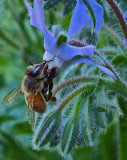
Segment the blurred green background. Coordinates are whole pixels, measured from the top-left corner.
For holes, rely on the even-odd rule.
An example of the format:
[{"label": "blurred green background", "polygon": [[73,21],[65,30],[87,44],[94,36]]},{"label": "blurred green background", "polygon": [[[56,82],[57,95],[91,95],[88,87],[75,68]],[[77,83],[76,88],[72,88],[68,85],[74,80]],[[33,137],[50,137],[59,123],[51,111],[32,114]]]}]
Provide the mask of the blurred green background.
[{"label": "blurred green background", "polygon": [[[7,106],[4,104],[0,104],[0,160],[42,160],[68,160],[72,159],[77,160],[91,160],[95,159],[100,160],[117,160],[120,154],[119,149],[119,132],[118,127],[119,121],[118,119],[110,125],[107,133],[100,136],[100,141],[97,146],[93,147],[81,147],[74,150],[72,154],[65,157],[59,153],[59,148],[50,150],[44,150],[37,152],[32,149],[32,141],[31,143],[32,132],[31,128],[26,118],[26,111],[27,107],[23,95],[19,95],[16,100],[11,106]],[[40,57],[34,62],[37,63],[43,62],[42,61],[44,51],[43,40],[43,36],[41,32],[29,24],[29,19],[25,5],[23,0],[0,0],[0,101],[2,101],[3,97],[11,90],[21,83],[26,67],[29,66],[28,61],[36,55],[40,54]],[[67,30],[75,3],[75,1],[68,1],[68,7],[66,3],[59,3],[57,6],[58,0],[54,1],[54,5],[48,8],[48,4],[45,8],[46,25],[48,23],[50,30],[53,24],[60,24],[64,30]],[[107,46],[112,43],[112,46],[115,45],[112,40],[105,37],[105,33],[101,31],[98,46],[98,48],[102,48]],[[105,22],[111,23],[112,20],[109,21],[109,8],[106,8],[105,18]],[[32,0],[28,2],[32,2]]]}]

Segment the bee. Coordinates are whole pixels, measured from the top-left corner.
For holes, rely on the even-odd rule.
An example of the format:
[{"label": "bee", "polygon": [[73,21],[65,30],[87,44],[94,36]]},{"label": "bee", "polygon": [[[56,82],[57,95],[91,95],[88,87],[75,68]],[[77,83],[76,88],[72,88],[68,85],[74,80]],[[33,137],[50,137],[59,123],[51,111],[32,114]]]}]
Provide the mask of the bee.
[{"label": "bee", "polygon": [[[52,96],[53,83],[53,79],[54,79],[57,73],[57,72],[56,68],[55,68],[48,70],[48,62],[44,61],[43,63],[39,64],[33,64],[28,67],[27,68],[23,79],[21,84],[14,89],[6,95],[2,102],[2,103],[11,104],[12,102],[17,96],[20,92],[23,92],[25,97],[26,102],[28,106],[27,112],[29,111],[29,109],[32,109],[33,113],[36,112],[40,113],[44,113],[45,112],[47,107],[46,104],[49,100],[51,100],[55,103],[56,102],[56,98]],[[27,113],[27,117],[28,117],[28,113]]]}]

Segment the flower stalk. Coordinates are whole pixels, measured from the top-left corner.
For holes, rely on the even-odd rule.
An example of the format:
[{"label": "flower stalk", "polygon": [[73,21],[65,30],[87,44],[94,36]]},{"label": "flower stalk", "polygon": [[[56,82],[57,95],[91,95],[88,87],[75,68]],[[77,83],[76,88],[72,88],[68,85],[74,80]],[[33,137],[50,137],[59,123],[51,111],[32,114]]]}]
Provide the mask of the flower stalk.
[{"label": "flower stalk", "polygon": [[57,110],[60,111],[62,111],[64,107],[65,107],[67,103],[77,95],[84,91],[93,90],[94,90],[95,86],[94,84],[89,84],[87,85],[82,86],[84,87],[80,87],[72,92],[72,93],[69,94],[69,96],[66,96],[68,97],[63,100],[63,101],[59,106]]},{"label": "flower stalk", "polygon": [[67,80],[64,82],[60,84],[56,87],[53,89],[53,95],[54,95],[60,90],[65,87],[69,85],[71,85],[75,83],[84,82],[89,82],[90,80],[90,82],[98,80],[98,78],[96,77],[86,77],[82,76],[84,77],[78,77]]},{"label": "flower stalk", "polygon": [[117,33],[114,32],[109,26],[105,25],[104,26],[103,24],[102,29],[110,35],[119,45],[126,55],[126,53],[127,49],[124,44],[122,40],[117,34]]},{"label": "flower stalk", "polygon": [[124,34],[126,40],[127,42],[127,25],[121,12],[118,6],[114,0],[107,0],[107,1],[114,11],[118,19]]},{"label": "flower stalk", "polygon": [[95,51],[94,54],[98,56],[102,59],[106,66],[108,68],[114,73],[118,81],[122,82],[122,81],[119,76],[113,68],[109,63],[108,61],[107,63],[107,61],[102,55]]}]

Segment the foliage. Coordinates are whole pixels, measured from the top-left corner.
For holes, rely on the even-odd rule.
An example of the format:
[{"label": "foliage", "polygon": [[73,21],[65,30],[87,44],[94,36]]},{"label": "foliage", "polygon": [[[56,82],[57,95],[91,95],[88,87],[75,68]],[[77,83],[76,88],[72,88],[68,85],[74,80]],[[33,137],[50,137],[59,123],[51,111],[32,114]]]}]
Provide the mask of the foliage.
[{"label": "foliage", "polygon": [[[0,114],[0,159],[11,160],[39,159],[54,160],[58,159],[61,160],[67,159],[80,160],[88,159],[107,160],[113,159],[126,160],[127,130],[127,124],[126,120],[127,110],[127,83],[126,85],[127,77],[127,46],[123,43],[124,36],[117,18],[112,9],[106,1],[97,1],[103,6],[105,14],[104,19],[104,24],[101,30],[93,33],[88,27],[84,27],[81,33],[74,37],[86,43],[97,45],[96,53],[93,57],[93,60],[98,64],[103,65],[110,69],[116,76],[117,81],[103,73],[97,68],[88,64],[75,64],[68,62],[61,68],[58,75],[55,79],[55,85],[53,91],[53,93],[57,99],[56,104],[49,102],[47,104],[47,110],[44,114],[35,114],[35,125],[33,131],[26,118],[26,106],[23,94],[18,95],[14,103],[10,106],[6,106],[6,104],[0,104],[1,109]],[[41,54],[40,59],[35,60],[35,63],[41,63],[43,59],[44,48],[43,43],[43,37],[40,31],[29,25],[29,20],[24,2],[15,0],[12,2],[8,0],[1,0],[0,5],[0,83],[0,100],[2,100],[7,93],[21,83],[26,68],[29,60],[38,54]],[[55,0],[48,0],[44,5],[45,11],[46,23],[51,24],[49,27],[58,38],[59,44],[66,41],[65,30],[68,28],[71,16],[71,12],[74,8],[76,1],[69,0],[67,1],[63,0],[59,1]],[[127,14],[126,5],[127,7],[127,2],[124,0],[122,1],[117,1],[123,14]],[[64,31],[58,26],[59,24],[64,27]],[[94,14],[92,18],[94,19]]]}]

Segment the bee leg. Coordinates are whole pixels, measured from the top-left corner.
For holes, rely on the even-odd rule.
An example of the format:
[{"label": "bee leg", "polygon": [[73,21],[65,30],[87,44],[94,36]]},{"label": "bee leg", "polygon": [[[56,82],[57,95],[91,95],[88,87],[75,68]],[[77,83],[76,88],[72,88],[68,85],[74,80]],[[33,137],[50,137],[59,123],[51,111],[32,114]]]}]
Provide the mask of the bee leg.
[{"label": "bee leg", "polygon": [[53,61],[54,60],[45,61],[45,59],[42,63],[42,67],[46,66],[44,65],[47,64],[49,62]]},{"label": "bee leg", "polygon": [[26,116],[28,121],[32,128],[33,129],[34,129],[35,121],[35,113],[32,109],[31,111],[31,107],[29,106],[27,107]]},{"label": "bee leg", "polygon": [[48,65],[46,63],[43,67],[43,71],[44,75],[47,75],[48,74],[47,70],[48,72]]},{"label": "bee leg", "polygon": [[50,69],[52,70],[48,70],[48,80],[51,81],[57,76],[58,72],[59,71],[55,68]]},{"label": "bee leg", "polygon": [[52,92],[53,86],[53,80],[49,85],[49,92]]},{"label": "bee leg", "polygon": [[48,64],[47,63],[51,61],[53,60],[51,60],[49,61],[44,61],[42,64],[43,71],[44,75],[48,75]]},{"label": "bee leg", "polygon": [[29,111],[30,107],[28,105],[27,107],[26,116],[29,121]]},{"label": "bee leg", "polygon": [[49,89],[48,94],[44,95],[44,97],[47,102],[51,99],[52,95],[53,83],[52,81],[49,85]]},{"label": "bee leg", "polygon": [[51,98],[52,96],[52,92],[51,92],[46,95],[44,95],[44,97],[47,103]]},{"label": "bee leg", "polygon": [[44,67],[47,62],[48,61],[43,61],[42,63],[42,67]]},{"label": "bee leg", "polygon": [[31,109],[30,106],[27,107],[26,116],[29,123],[29,124],[33,123],[31,122],[30,113]]},{"label": "bee leg", "polygon": [[35,121],[35,112],[33,110],[32,115],[32,122],[31,123],[32,129],[34,129]]}]

